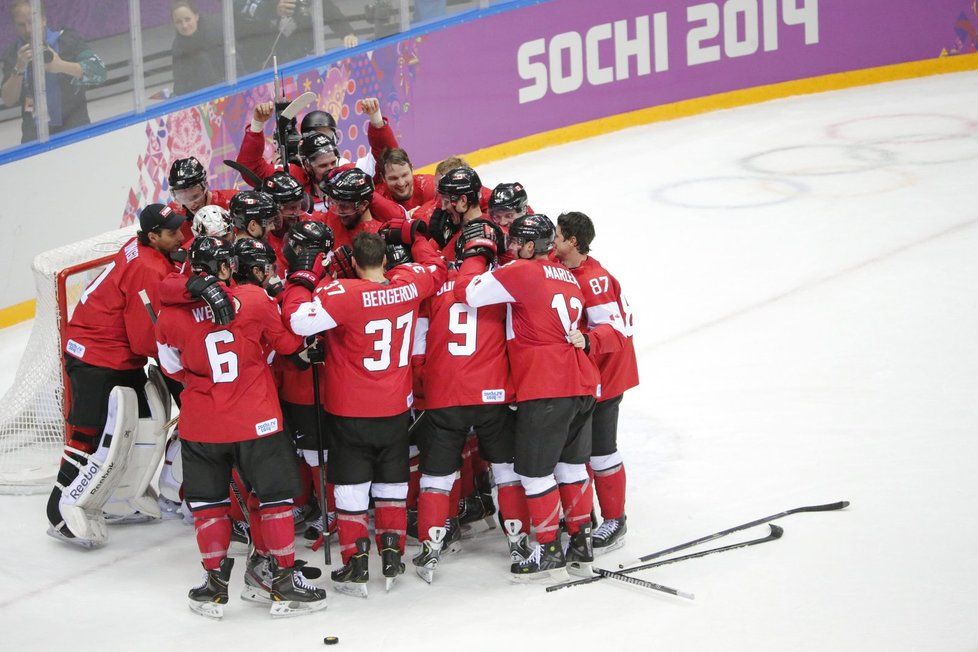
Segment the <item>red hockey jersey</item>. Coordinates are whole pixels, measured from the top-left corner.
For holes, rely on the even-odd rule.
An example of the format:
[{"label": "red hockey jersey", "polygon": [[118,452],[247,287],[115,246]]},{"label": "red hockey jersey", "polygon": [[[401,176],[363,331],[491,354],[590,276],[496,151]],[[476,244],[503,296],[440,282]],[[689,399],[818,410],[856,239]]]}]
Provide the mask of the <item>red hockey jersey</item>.
[{"label": "red hockey jersey", "polygon": [[189,441],[220,443],[244,441],[273,434],[283,429],[282,413],[268,360],[268,348],[285,355],[294,353],[302,346],[303,340],[286,329],[275,301],[262,288],[243,283],[226,289],[236,308],[235,319],[227,326],[212,323],[210,309],[202,302],[164,304],[156,326],[158,356],[165,373],[183,383],[179,428],[181,437]]},{"label": "red hockey jersey", "polygon": [[596,395],[599,378],[598,370],[584,351],[568,343],[567,334],[577,327],[584,314],[584,298],[576,279],[567,269],[546,259],[517,260],[487,272],[484,258],[476,256],[464,260],[454,288],[456,298],[474,307],[510,303],[513,336],[508,343],[509,360],[518,401],[588,395]]},{"label": "red hockey jersey", "polygon": [[152,247],[140,245],[134,237],[124,245],[99,276],[92,281],[82,294],[67,327],[65,352],[91,365],[119,370],[137,369],[145,366],[148,358],[157,355],[152,321],[141,293],[145,293],[155,314],[159,310],[158,287],[162,279],[173,270],[173,265],[169,258]]}]

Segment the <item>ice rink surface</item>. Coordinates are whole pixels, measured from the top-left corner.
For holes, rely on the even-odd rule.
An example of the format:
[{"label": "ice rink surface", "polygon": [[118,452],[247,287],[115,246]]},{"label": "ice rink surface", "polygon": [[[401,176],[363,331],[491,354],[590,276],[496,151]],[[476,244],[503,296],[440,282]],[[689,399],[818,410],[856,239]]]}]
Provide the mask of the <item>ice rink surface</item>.
[{"label": "ice rink surface", "polygon": [[[480,537],[443,562],[431,587],[408,573],[385,595],[376,558],[369,601],[330,593],[330,608],[315,615],[279,621],[237,599],[244,562],[239,558],[224,622],[210,622],[188,611],[185,595],[201,574],[192,528],[176,522],[113,528],[106,548],[86,553],[45,537],[44,496],[0,498],[0,521],[5,527],[0,576],[0,649],[319,650],[324,635],[337,635],[343,650],[522,649],[739,650],[978,650],[978,473],[978,204],[974,182],[978,149],[978,73],[964,73],[794,98],[631,129],[498,162],[479,169],[485,184],[521,180],[537,212],[586,211],[597,223],[593,254],[619,278],[633,309],[642,384],[624,400],[618,439],[628,472],[628,544],[602,561],[606,566],[796,506],[850,500],[846,511],[795,515],[780,521],[786,532],[780,541],[643,572],[637,576],[696,594],[694,602],[610,581],[553,593],[508,583],[508,560],[502,535]],[[28,327],[0,330],[0,387],[9,386]],[[760,528],[716,542],[730,543],[764,534]],[[321,561],[321,555],[301,549],[303,558]]]}]

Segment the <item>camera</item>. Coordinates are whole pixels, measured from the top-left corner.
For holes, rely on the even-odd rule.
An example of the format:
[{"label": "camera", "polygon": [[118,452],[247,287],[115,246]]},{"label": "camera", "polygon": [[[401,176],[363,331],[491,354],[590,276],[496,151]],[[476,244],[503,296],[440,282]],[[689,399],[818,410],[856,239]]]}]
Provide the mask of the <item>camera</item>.
[{"label": "camera", "polygon": [[45,64],[49,64],[53,62],[54,58],[54,53],[49,47],[45,47],[43,53],[43,59]]}]

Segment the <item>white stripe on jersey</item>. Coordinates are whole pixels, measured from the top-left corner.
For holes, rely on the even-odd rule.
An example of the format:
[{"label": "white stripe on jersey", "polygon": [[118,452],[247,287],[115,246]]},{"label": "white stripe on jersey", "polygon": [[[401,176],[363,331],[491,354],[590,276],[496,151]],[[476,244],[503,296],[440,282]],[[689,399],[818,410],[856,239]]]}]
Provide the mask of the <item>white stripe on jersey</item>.
[{"label": "white stripe on jersey", "polygon": [[627,337],[629,336],[620,308],[617,302],[610,302],[600,305],[587,307],[586,312],[590,329],[594,329],[597,325],[604,324],[609,324],[618,332]]},{"label": "white stripe on jersey", "polygon": [[337,323],[324,308],[317,297],[311,301],[301,304],[290,317],[290,326],[292,331],[298,335],[303,336],[313,335],[336,327]]},{"label": "white stripe on jersey", "polygon": [[472,307],[478,307],[503,303],[516,303],[515,299],[493,275],[491,270],[474,277],[466,288],[466,303]]},{"label": "white stripe on jersey", "polygon": [[158,359],[165,372],[172,375],[184,369],[181,359],[179,350],[157,341]]}]

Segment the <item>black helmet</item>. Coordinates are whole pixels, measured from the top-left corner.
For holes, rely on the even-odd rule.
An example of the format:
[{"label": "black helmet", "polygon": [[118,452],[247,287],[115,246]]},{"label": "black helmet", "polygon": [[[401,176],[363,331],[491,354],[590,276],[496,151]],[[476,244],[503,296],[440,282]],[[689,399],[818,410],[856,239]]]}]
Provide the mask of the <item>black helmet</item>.
[{"label": "black helmet", "polygon": [[498,210],[510,210],[519,213],[525,212],[528,200],[527,194],[523,185],[517,181],[513,183],[501,183],[494,188],[489,199],[488,204],[489,211]]},{"label": "black helmet", "polygon": [[327,252],[332,249],[334,238],[332,229],[324,223],[315,221],[299,221],[291,226],[284,240],[282,253],[290,268],[294,267],[298,254],[303,251]]},{"label": "black helmet", "polygon": [[335,140],[327,135],[313,131],[305,132],[304,130],[299,146],[299,154],[302,159],[310,159],[315,157],[322,153],[330,152],[339,159],[339,152]]},{"label": "black helmet", "polygon": [[207,178],[206,171],[198,159],[194,157],[176,159],[170,167],[168,178],[169,185],[171,190],[177,190],[189,188],[196,185],[205,183]]},{"label": "black helmet", "polygon": [[351,202],[369,201],[373,195],[374,185],[370,176],[358,168],[349,168],[328,175],[323,181],[321,186],[324,193],[333,200]]},{"label": "black helmet", "polygon": [[192,270],[197,273],[204,272],[217,276],[220,264],[226,262],[234,269],[234,257],[231,245],[218,238],[208,236],[196,238],[189,248],[189,258]]},{"label": "black helmet", "polygon": [[438,185],[438,193],[444,197],[454,197],[467,196],[471,205],[479,202],[479,196],[483,185],[478,175],[471,167],[459,167],[450,170],[440,178]]},{"label": "black helmet", "polygon": [[319,110],[314,110],[306,114],[301,121],[300,130],[302,134],[324,127],[331,129],[336,134],[337,125],[333,116],[327,112]]},{"label": "black helmet", "polygon": [[286,172],[282,171],[277,171],[263,181],[261,190],[270,195],[277,204],[282,204],[304,200],[305,194],[302,187],[296,179]]},{"label": "black helmet", "polygon": [[229,204],[229,211],[235,227],[240,230],[245,230],[249,222],[254,220],[264,225],[271,223],[277,218],[277,208],[271,195],[261,191],[248,190],[240,192],[233,196]]},{"label": "black helmet", "polygon": [[530,241],[534,242],[536,255],[549,252],[553,247],[555,235],[555,226],[548,216],[541,213],[525,215],[518,218],[509,226],[508,237],[521,243]]},{"label": "black helmet", "polygon": [[386,248],[386,258],[385,271],[402,264],[413,262],[410,250],[408,247],[402,244],[388,244]]},{"label": "black helmet", "polygon": [[276,263],[276,256],[272,247],[262,240],[243,238],[236,241],[231,249],[236,259],[236,270],[233,277],[237,280],[247,280],[257,283],[257,279],[253,277],[251,271],[253,267],[259,267],[264,269]]}]

